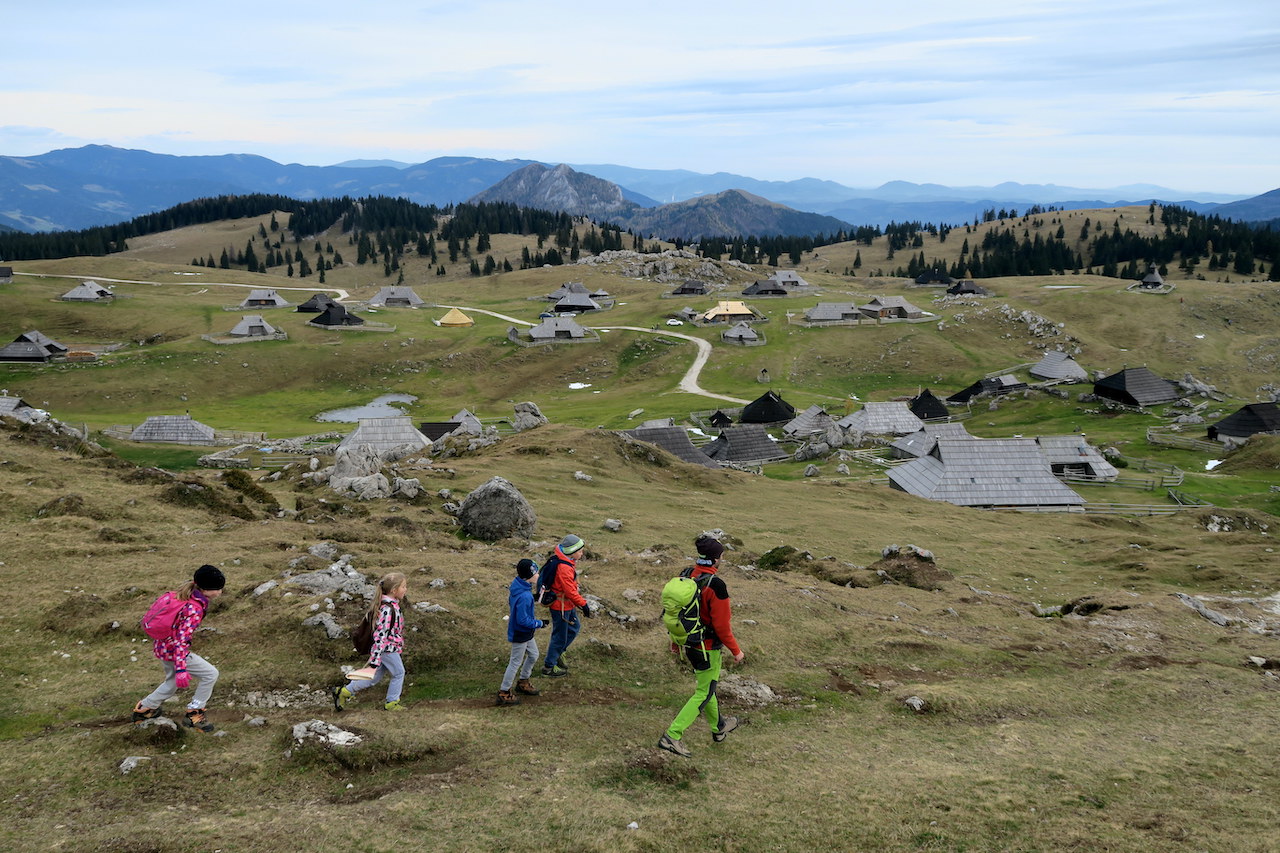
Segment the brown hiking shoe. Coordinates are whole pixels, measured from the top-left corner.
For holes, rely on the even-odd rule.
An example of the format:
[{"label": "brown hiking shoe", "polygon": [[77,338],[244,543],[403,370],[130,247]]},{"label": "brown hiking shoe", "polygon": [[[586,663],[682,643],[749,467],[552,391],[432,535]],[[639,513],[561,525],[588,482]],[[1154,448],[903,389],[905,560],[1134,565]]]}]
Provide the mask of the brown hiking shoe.
[{"label": "brown hiking shoe", "polygon": [[151,709],[144,706],[140,700],[132,710],[131,721],[135,723],[154,718],[160,715],[160,708]]},{"label": "brown hiking shoe", "polygon": [[215,727],[208,719],[205,708],[187,710],[185,717],[185,724],[206,733],[214,731]]},{"label": "brown hiking shoe", "polygon": [[540,690],[534,686],[530,679],[521,679],[516,682],[515,688],[516,692],[525,695],[535,696],[540,694]]},{"label": "brown hiking shoe", "polygon": [[518,705],[521,701],[519,697],[509,690],[505,691],[497,691],[495,704],[499,706],[507,706]]}]

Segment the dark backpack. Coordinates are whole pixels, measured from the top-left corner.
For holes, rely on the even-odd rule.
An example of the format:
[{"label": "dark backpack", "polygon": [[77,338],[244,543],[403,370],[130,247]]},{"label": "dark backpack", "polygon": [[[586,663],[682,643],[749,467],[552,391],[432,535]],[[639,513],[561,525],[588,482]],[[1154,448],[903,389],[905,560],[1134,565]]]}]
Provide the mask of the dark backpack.
[{"label": "dark backpack", "polygon": [[354,649],[357,653],[366,656],[370,654],[373,644],[374,620],[372,612],[367,611],[358,624],[351,632],[351,638]]},{"label": "dark backpack", "polygon": [[557,574],[557,570],[561,562],[558,556],[553,551],[543,564],[539,576],[539,584],[535,596],[535,602],[549,607],[556,599],[556,595],[552,590]]}]

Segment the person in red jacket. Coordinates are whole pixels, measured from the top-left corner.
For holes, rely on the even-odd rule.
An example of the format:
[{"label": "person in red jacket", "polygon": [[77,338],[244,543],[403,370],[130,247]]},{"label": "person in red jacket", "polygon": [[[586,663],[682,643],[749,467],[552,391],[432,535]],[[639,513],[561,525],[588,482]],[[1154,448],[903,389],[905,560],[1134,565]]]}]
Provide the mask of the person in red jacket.
[{"label": "person in red jacket", "polygon": [[[573,642],[580,630],[580,622],[576,611],[580,608],[584,617],[588,618],[592,616],[588,603],[579,591],[576,576],[576,555],[581,552],[585,544],[581,538],[573,534],[568,534],[558,544],[549,559],[557,562],[554,580],[550,588],[555,597],[550,605],[552,630],[547,653],[541,673],[547,677],[557,678],[568,675],[568,669],[563,659],[563,653]],[[548,567],[544,565],[543,570],[545,575]]]},{"label": "person in red jacket", "polygon": [[[720,714],[716,689],[720,677],[722,649],[728,649],[735,663],[741,663],[745,656],[732,632],[730,599],[726,583],[715,573],[725,547],[717,539],[703,535],[694,542],[699,556],[689,576],[700,584],[699,620],[702,624],[703,639],[700,651],[696,646],[684,650],[695,672],[698,687],[659,740],[658,747],[684,757],[690,757],[691,753],[681,741],[682,734],[701,714],[705,714],[712,731],[712,738],[715,743],[723,742],[729,733],[738,727],[740,721],[734,716]],[[673,645],[672,651],[677,653],[681,650]]]}]

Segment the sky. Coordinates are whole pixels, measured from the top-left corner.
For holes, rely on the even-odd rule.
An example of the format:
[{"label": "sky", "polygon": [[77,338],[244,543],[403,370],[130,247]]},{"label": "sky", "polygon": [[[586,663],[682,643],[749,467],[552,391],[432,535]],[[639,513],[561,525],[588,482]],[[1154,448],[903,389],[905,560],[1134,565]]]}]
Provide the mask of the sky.
[{"label": "sky", "polygon": [[547,0],[388,0],[365,7],[349,2],[187,2],[50,0],[46,3],[4,4],[5,59],[0,78],[0,156],[28,156],[98,143],[174,155],[248,153],[285,163],[327,165],[354,159],[417,162],[452,155],[742,174],[763,180],[828,179],[853,187],[874,187],[891,180],[970,186],[1012,181],[1092,188],[1147,184],[1193,191],[1256,194],[1280,187],[1280,9],[1273,0],[1001,0],[874,2],[862,0],[696,0],[601,4]]}]

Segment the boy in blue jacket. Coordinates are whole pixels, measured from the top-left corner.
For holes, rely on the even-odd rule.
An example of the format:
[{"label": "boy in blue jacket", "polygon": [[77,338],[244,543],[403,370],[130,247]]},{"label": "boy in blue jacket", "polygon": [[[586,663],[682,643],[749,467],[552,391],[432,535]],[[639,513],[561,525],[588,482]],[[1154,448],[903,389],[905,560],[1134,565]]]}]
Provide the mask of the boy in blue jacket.
[{"label": "boy in blue jacket", "polygon": [[[509,614],[507,635],[511,647],[509,661],[495,703],[500,706],[518,705],[521,700],[517,694],[536,695],[540,692],[529,679],[540,652],[533,634],[537,629],[544,627],[544,622],[534,617],[534,607],[532,579],[539,567],[530,559],[522,559],[516,565],[516,575],[509,586]],[[519,680],[515,679],[519,671]]]}]

